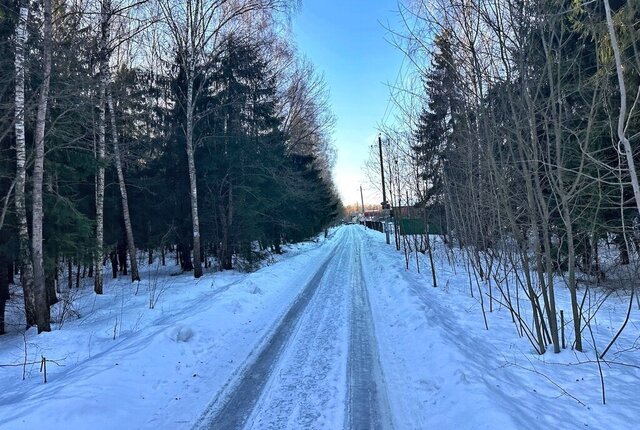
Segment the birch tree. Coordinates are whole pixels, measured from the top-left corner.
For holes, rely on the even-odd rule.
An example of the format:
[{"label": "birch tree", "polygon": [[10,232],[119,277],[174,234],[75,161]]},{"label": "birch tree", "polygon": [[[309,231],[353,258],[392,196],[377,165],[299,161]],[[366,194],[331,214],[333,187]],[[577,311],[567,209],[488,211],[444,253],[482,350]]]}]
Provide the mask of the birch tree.
[{"label": "birch tree", "polygon": [[101,0],[99,46],[98,45],[99,66],[98,103],[98,129],[96,147],[96,159],[98,167],[96,175],[95,198],[96,215],[95,219],[96,227],[94,265],[95,269],[94,278],[94,290],[96,294],[103,294],[104,227],[104,203],[105,181],[106,131],[106,93],[109,77],[109,34],[110,18],[112,13],[111,0]]},{"label": "birch tree", "polygon": [[107,98],[110,115],[112,139],[115,164],[120,194],[126,235],[127,245],[129,252],[131,279],[133,281],[140,281],[136,255],[136,249],[129,210],[128,196],[126,186],[122,164],[118,132],[115,109],[115,105],[110,87],[107,87]]},{"label": "birch tree", "polygon": [[33,183],[32,238],[32,252],[34,279],[34,291],[36,303],[37,314],[36,318],[39,332],[50,331],[50,322],[49,303],[45,286],[45,274],[43,258],[43,219],[44,215],[43,198],[44,163],[45,153],[45,137],[46,121],[51,75],[51,66],[52,62],[51,47],[53,34],[52,29],[52,7],[51,0],[43,0],[44,23],[43,42],[43,81],[40,91],[37,113],[35,135],[35,152],[33,174]]},{"label": "birch tree", "polygon": [[29,12],[28,0],[22,0],[19,5],[19,19],[16,26],[15,69],[15,122],[16,154],[16,182],[14,194],[18,229],[19,254],[18,261],[21,271],[21,280],[24,293],[26,322],[28,327],[36,324],[36,302],[33,281],[33,267],[31,259],[30,244],[27,219],[25,190],[26,184],[26,144],[25,121],[25,58],[28,33],[27,27]]},{"label": "birch tree", "polygon": [[[618,83],[620,98],[620,106],[616,130],[619,141],[622,146],[622,151],[625,157],[631,180],[631,183],[636,207],[640,217],[640,186],[635,164],[633,151],[630,141],[626,134],[628,109],[627,106],[627,93],[625,84],[623,67],[620,50],[612,17],[609,0],[603,0],[605,8],[607,27],[611,45],[613,51],[615,62],[616,75]],[[637,91],[637,95],[640,96],[640,86]]]}]

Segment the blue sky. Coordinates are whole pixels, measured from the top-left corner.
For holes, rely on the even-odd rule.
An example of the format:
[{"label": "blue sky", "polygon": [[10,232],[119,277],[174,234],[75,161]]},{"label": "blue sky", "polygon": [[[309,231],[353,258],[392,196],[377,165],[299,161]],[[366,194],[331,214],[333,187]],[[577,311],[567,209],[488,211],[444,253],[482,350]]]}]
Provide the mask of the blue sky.
[{"label": "blue sky", "polygon": [[389,37],[383,25],[394,19],[396,2],[392,0],[304,0],[300,12],[295,16],[293,25],[299,50],[312,61],[319,72],[323,74],[330,88],[332,109],[337,118],[334,140],[338,153],[334,176],[344,204],[354,204],[360,200],[359,187],[362,183],[366,203],[380,203],[381,197],[368,182],[362,171],[362,166],[368,155],[369,149],[377,134],[377,127],[384,115],[390,92],[385,84],[394,82],[402,61],[402,54],[385,39]]}]

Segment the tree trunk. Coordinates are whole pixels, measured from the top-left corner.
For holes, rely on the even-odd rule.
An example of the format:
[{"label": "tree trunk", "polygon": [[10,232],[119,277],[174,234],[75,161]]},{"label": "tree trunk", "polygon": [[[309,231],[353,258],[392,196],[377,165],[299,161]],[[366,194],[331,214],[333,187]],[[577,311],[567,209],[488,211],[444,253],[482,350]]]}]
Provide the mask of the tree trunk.
[{"label": "tree trunk", "polygon": [[119,263],[121,273],[126,276],[127,274],[127,249],[126,244],[125,244],[120,241],[118,241],[117,248],[117,253],[118,265]]},{"label": "tree trunk", "polygon": [[59,302],[56,292],[56,286],[58,282],[58,271],[57,267],[46,274],[45,281],[45,299],[47,307],[51,306]]},{"label": "tree trunk", "polygon": [[[0,335],[5,334],[5,307],[6,303],[10,298],[9,289],[9,285],[8,272],[5,270],[0,270]],[[6,268],[6,261],[4,258],[0,258],[0,268]]]},{"label": "tree trunk", "polygon": [[131,281],[140,281],[140,279],[137,265],[136,252],[132,227],[129,211],[128,198],[123,171],[119,147],[119,143],[116,118],[112,93],[109,87],[107,93],[108,106],[110,112],[112,136],[115,162],[120,192],[126,234],[127,244],[130,259]]},{"label": "tree trunk", "polygon": [[117,279],[118,275],[118,261],[116,249],[113,249],[109,254],[109,258],[111,263],[112,273],[112,277],[113,279]]},{"label": "tree trunk", "polygon": [[[629,171],[636,207],[640,217],[640,186],[635,166],[633,150],[625,132],[626,126],[627,106],[626,97],[627,97],[620,51],[610,9],[609,0],[604,0],[607,25],[615,60],[617,77],[619,86],[620,100],[620,108],[617,127],[617,133],[619,140],[623,147]],[[640,86],[637,91],[640,95]]]},{"label": "tree trunk", "polygon": [[67,283],[67,290],[69,291],[72,289],[73,285],[73,278],[74,278],[72,261],[70,257],[67,260],[67,274],[68,278]]},{"label": "tree trunk", "polygon": [[201,251],[201,258],[205,269],[209,269],[207,268],[209,267],[208,262],[206,248],[202,246]]},{"label": "tree trunk", "polygon": [[179,263],[182,271],[188,271],[193,270],[193,265],[191,259],[191,254],[188,246],[184,244],[180,243],[177,246],[177,254],[179,259]]},{"label": "tree trunk", "polygon": [[51,0],[44,0],[44,25],[43,44],[44,78],[41,88],[38,105],[35,135],[35,151],[33,177],[33,186],[32,235],[32,255],[34,278],[33,278],[36,312],[36,321],[38,328],[38,332],[50,331],[50,310],[46,300],[45,275],[43,259],[43,188],[45,145],[44,139],[45,135],[46,116],[49,96],[51,65],[52,11]]},{"label": "tree trunk", "polygon": [[193,64],[194,59],[189,57],[189,69],[187,95],[186,149],[188,162],[188,167],[190,187],[190,198],[192,218],[193,242],[193,257],[194,277],[197,278],[201,277],[203,273],[200,252],[200,237],[198,209],[196,172],[194,156],[193,137],[194,123],[193,118],[194,106],[194,102],[193,98],[195,73]]},{"label": "tree trunk", "polygon": [[222,270],[230,270],[233,268],[232,261],[232,255],[230,242],[230,236],[231,224],[230,217],[232,213],[230,207],[232,203],[231,190],[229,188],[228,207],[222,206],[220,208],[220,216],[221,228],[222,228],[220,245],[218,249],[218,259]]},{"label": "tree trunk", "polygon": [[108,48],[109,26],[109,18],[111,11],[111,7],[110,0],[103,0],[101,7],[101,34],[99,44],[99,62],[100,74],[98,94],[99,102],[98,141],[97,143],[96,154],[98,169],[96,177],[96,236],[94,265],[95,269],[94,280],[94,290],[96,294],[103,294],[104,225],[104,209],[105,165],[106,146],[105,142],[106,128],[106,90],[109,77],[108,64],[109,57]]},{"label": "tree trunk", "polygon": [[6,300],[1,298],[0,299],[0,335],[6,334],[5,333],[5,314]]},{"label": "tree trunk", "polygon": [[[573,228],[571,222],[565,222],[567,240],[568,256],[568,286],[570,294],[573,320],[575,335],[575,349],[581,352],[583,351],[581,330],[581,318],[580,305],[577,298],[577,291],[575,262],[575,250]],[[569,219],[570,215],[566,202],[562,201],[563,218]]]},{"label": "tree trunk", "polygon": [[[555,353],[559,353],[561,349],[558,333],[558,326],[556,314],[555,295],[555,290],[551,262],[551,247],[549,235],[549,210],[547,200],[543,193],[539,176],[535,173],[540,162],[540,156],[538,150],[539,144],[536,132],[536,124],[534,103],[527,89],[523,87],[522,91],[527,108],[527,125],[529,137],[529,149],[525,151],[525,141],[518,149],[520,158],[527,191],[527,201],[530,208],[531,226],[536,254],[536,271],[541,289]],[[511,111],[515,122],[518,118],[513,108],[513,99]],[[541,317],[542,323],[545,318]]]},{"label": "tree trunk", "polygon": [[16,147],[16,176],[15,197],[16,215],[18,227],[18,233],[19,251],[18,264],[20,268],[22,285],[24,292],[26,323],[28,327],[36,324],[36,302],[33,284],[33,268],[30,253],[30,248],[27,218],[25,189],[26,183],[26,147],[25,124],[25,57],[27,37],[27,23],[29,11],[28,2],[24,0],[20,3],[19,20],[16,26],[15,69],[15,125]]},{"label": "tree trunk", "polygon": [[8,263],[6,267],[7,275],[8,280],[9,284],[14,284],[14,263]]}]

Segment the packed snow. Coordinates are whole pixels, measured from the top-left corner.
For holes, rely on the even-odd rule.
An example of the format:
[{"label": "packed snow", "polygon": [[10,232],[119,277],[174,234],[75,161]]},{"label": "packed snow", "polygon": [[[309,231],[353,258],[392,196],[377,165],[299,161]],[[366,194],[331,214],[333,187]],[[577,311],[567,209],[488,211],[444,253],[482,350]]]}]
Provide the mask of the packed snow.
[{"label": "packed snow", "polygon": [[[585,353],[571,351],[570,323],[566,321],[568,348],[557,354],[536,355],[526,339],[518,337],[509,310],[496,304],[487,317],[489,331],[485,330],[479,299],[469,295],[469,275],[461,257],[449,262],[440,243],[435,252],[439,288],[433,288],[427,258],[420,254],[420,273],[413,261],[407,271],[403,254],[385,243],[384,234],[353,225],[337,228],[328,237],[287,248],[286,253],[253,273],[212,272],[195,281],[190,273],[176,274],[177,266],[147,266],[138,285],[125,278],[106,282],[104,296],[94,296],[90,284],[72,292],[72,306],[64,308],[66,318],[51,332],[37,335],[34,329],[22,334],[17,328],[0,338],[0,429],[17,429],[45,426],[50,429],[187,429],[208,424],[277,336],[284,336],[260,392],[256,394],[245,428],[340,428],[348,426],[349,386],[349,355],[355,353],[349,338],[362,327],[350,327],[360,286],[366,293],[372,326],[363,330],[367,344],[374,345],[370,366],[380,366],[372,382],[391,416],[385,426],[401,429],[454,428],[461,429],[632,428],[640,415],[638,338],[638,308],[634,305],[628,325],[602,365],[607,403],[602,405],[601,382],[591,340],[602,350],[615,334],[625,317],[629,299],[627,293],[611,294],[592,322],[592,334],[585,332]],[[318,287],[294,319],[289,311],[315,281]],[[568,294],[558,287],[558,308],[568,310]],[[47,384],[40,370],[43,356],[47,361]],[[290,320],[291,332],[280,330]],[[64,310],[59,303],[53,315]]]}]

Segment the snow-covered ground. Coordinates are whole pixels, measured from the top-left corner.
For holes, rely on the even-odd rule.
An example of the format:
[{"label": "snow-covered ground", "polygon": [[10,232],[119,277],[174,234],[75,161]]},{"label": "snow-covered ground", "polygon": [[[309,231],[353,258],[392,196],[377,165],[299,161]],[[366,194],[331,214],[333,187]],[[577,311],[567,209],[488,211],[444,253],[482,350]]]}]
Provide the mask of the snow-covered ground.
[{"label": "snow-covered ground", "polygon": [[[463,264],[448,264],[441,247],[436,254],[438,288],[433,288],[428,258],[421,256],[421,273],[417,273],[414,261],[406,271],[403,257],[392,246],[384,245],[384,234],[368,231],[364,238],[364,262],[376,324],[381,356],[396,427],[403,429],[451,428],[462,429],[532,429],[551,428],[574,429],[585,428],[628,429],[637,428],[640,415],[640,350],[638,309],[634,307],[630,322],[608,357],[612,362],[603,365],[607,404],[602,405],[601,382],[589,332],[585,331],[585,354],[566,349],[559,354],[549,351],[543,356],[536,355],[526,338],[519,338],[507,308],[494,305],[494,311],[487,314],[489,330],[485,329],[479,300],[469,295],[469,275]],[[606,346],[620,326],[627,311],[629,296],[611,295],[599,311],[592,324],[593,334],[600,351]],[[558,308],[570,313],[568,292],[563,288],[556,288]],[[566,320],[568,347],[573,339],[570,323]]]},{"label": "snow-covered ground", "polygon": [[[96,297],[88,286],[75,293],[74,309],[80,313],[50,333],[0,336],[0,429],[18,429],[45,426],[50,429],[178,429],[207,426],[234,392],[254,396],[245,406],[250,428],[341,428],[349,423],[350,408],[359,409],[358,390],[374,393],[370,403],[388,410],[374,426],[401,429],[453,428],[461,429],[636,428],[640,416],[638,330],[638,309],[634,306],[629,325],[607,357],[613,362],[603,365],[608,404],[601,405],[601,383],[589,333],[585,333],[587,352],[536,355],[525,338],[519,338],[506,308],[497,305],[487,317],[490,331],[485,330],[479,301],[469,296],[469,277],[462,263],[449,265],[441,250],[436,251],[439,287],[434,289],[424,255],[419,274],[413,265],[405,271],[403,255],[385,243],[383,234],[356,226],[345,226],[324,239],[293,247],[277,262],[248,275],[235,272],[210,273],[196,281],[188,274],[169,276],[174,268],[148,267],[138,287],[123,279],[107,282],[104,296]],[[591,327],[599,349],[606,345],[621,324],[627,309],[628,297],[612,295],[599,311]],[[247,373],[261,371],[265,379],[256,392],[246,388]],[[44,385],[40,371],[41,356],[47,357],[48,382]],[[558,287],[559,309],[569,310],[566,294]],[[255,364],[258,359],[270,360],[261,368]]]},{"label": "snow-covered ground", "polygon": [[[266,336],[269,330],[282,315],[314,272],[306,270],[326,258],[335,245],[333,238],[291,247],[282,261],[251,274],[228,272],[207,274],[196,281],[189,273],[170,277],[176,266],[164,271],[152,269],[141,274],[143,280],[137,288],[126,279],[106,282],[104,296],[95,296],[89,288],[77,294],[75,305],[81,318],[67,320],[61,329],[39,335],[32,329],[25,335],[0,336],[0,365],[24,363],[25,353],[28,361],[39,363],[26,366],[26,379],[22,381],[23,367],[0,367],[0,429],[23,429],[45,424],[48,429],[135,429],[140,428],[171,429],[188,428]],[[48,359],[48,382],[44,385],[39,362],[42,355]],[[149,309],[150,293],[154,286],[157,299],[154,309]]]}]

